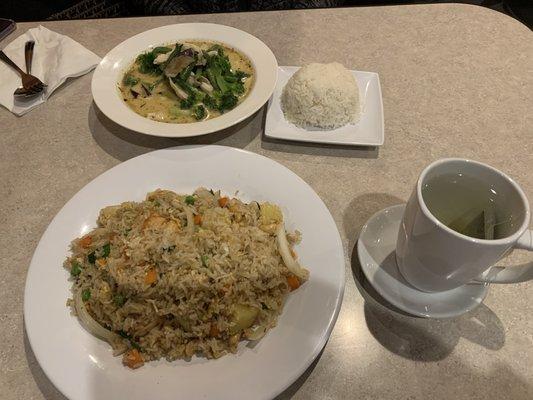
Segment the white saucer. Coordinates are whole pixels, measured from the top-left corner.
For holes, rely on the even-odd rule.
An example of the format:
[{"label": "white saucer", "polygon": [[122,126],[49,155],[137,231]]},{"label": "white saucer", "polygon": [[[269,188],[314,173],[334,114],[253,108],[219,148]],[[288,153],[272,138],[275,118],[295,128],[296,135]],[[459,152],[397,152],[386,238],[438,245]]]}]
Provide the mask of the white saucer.
[{"label": "white saucer", "polygon": [[372,216],[363,227],[358,240],[357,247],[358,255],[362,270],[369,282],[381,296],[398,308],[406,312],[417,316],[435,318],[446,318],[461,315],[477,307],[484,299],[488,290],[488,285],[480,284],[468,284],[449,291],[434,293],[426,293],[415,288],[405,281],[398,269],[395,258],[395,249],[398,231],[405,207],[406,205],[402,204],[389,207],[380,211]]}]

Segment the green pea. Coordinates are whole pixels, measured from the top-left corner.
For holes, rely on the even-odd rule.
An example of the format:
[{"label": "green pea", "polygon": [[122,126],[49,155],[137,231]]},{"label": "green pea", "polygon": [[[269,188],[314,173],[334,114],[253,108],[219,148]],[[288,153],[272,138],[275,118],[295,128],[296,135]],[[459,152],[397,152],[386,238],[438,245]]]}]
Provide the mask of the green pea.
[{"label": "green pea", "polygon": [[81,272],[81,266],[77,261],[73,261],[71,264],[71,268],[70,272],[72,276],[79,276]]},{"label": "green pea", "polygon": [[189,205],[193,205],[195,202],[195,198],[193,196],[189,195],[185,197],[185,203]]},{"label": "green pea", "polygon": [[94,264],[95,264],[96,258],[95,252],[94,251],[90,253],[89,253],[87,257],[89,263]]},{"label": "green pea", "polygon": [[91,298],[91,294],[90,289],[84,289],[82,292],[82,299],[83,301],[87,301]]},{"label": "green pea", "polygon": [[125,300],[124,296],[120,294],[116,294],[114,297],[114,303],[119,307],[123,306],[125,302]]},{"label": "green pea", "polygon": [[110,252],[110,243],[108,243],[104,245],[102,249],[102,257],[105,258],[109,256]]}]

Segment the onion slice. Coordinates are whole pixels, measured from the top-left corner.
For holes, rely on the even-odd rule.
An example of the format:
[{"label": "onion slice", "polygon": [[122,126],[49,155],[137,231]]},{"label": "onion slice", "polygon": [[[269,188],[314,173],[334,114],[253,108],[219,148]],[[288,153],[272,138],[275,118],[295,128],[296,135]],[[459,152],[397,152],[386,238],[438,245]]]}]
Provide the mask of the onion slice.
[{"label": "onion slice", "polygon": [[245,338],[249,340],[254,341],[262,339],[265,335],[268,329],[268,327],[263,325],[255,325],[251,327],[244,330],[244,334]]},{"label": "onion slice", "polygon": [[108,342],[112,346],[115,356],[121,354],[127,350],[127,346],[119,335],[105,328],[95,321],[89,313],[82,299],[82,295],[80,290],[78,290],[74,297],[74,303],[77,315],[83,327],[90,333],[100,339]]},{"label": "onion slice", "polygon": [[309,276],[309,271],[304,268],[295,260],[291,254],[288,241],[286,235],[284,224],[280,223],[277,228],[276,233],[278,249],[282,257],[283,261],[289,270],[301,280],[306,281]]}]

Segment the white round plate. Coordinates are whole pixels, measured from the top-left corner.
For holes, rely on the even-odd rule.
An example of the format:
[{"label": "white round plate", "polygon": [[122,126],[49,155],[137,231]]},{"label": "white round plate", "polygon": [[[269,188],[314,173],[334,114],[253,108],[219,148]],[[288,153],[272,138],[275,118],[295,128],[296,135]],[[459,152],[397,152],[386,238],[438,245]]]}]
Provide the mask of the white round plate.
[{"label": "white round plate", "polygon": [[488,292],[488,286],[484,284],[468,284],[449,291],[433,293],[422,292],[409,284],[400,273],[395,260],[395,251],[398,232],[405,207],[405,204],[390,207],[380,211],[370,218],[363,227],[359,237],[357,247],[359,260],[363,271],[370,284],[374,287],[379,294],[393,305],[406,312],[417,316],[435,318],[444,318],[457,316],[472,310],[482,302]]},{"label": "white round plate", "polygon": [[[277,81],[277,62],[273,53],[262,41],[243,31],[227,26],[205,23],[187,23],[164,26],[141,33],[126,40],[115,47],[103,58],[95,70],[92,80],[92,92],[93,98],[99,109],[109,118],[125,128],[149,135],[168,137],[187,137],[207,134],[227,128],[249,117],[266,103],[272,94]],[[126,105],[120,95],[117,84],[122,78],[123,74],[139,54],[152,47],[181,40],[208,40],[221,42],[239,51],[250,59],[255,71],[254,83],[247,97],[234,109],[218,117],[206,121],[184,124],[177,124],[154,121],[137,114]]]},{"label": "white round plate", "polygon": [[[60,210],[43,235],[35,251],[29,270],[25,287],[24,316],[29,341],[37,359],[47,376],[62,393],[72,400],[121,399],[135,400],[158,399],[268,399],[278,395],[302,374],[324,346],[336,321],[344,290],[345,267],[342,243],[335,222],[321,199],[302,179],[280,164],[257,154],[222,146],[193,146],[155,151],[127,161],[102,174],[83,188]],[[271,201],[281,206],[288,229],[300,229],[303,241],[296,247],[301,263],[310,270],[310,280],[289,296],[277,326],[255,345],[241,343],[236,354],[231,354],[216,360],[195,357],[189,362],[181,360],[170,362],[163,360],[149,363],[137,370],[125,369],[119,357],[113,357],[110,346],[87,333],[65,305],[70,293],[69,273],[62,266],[71,240],[94,227],[99,210],[105,206],[129,200],[143,200],[147,192],[160,188],[170,189],[180,193],[189,193],[199,186],[217,189],[245,200]]]}]

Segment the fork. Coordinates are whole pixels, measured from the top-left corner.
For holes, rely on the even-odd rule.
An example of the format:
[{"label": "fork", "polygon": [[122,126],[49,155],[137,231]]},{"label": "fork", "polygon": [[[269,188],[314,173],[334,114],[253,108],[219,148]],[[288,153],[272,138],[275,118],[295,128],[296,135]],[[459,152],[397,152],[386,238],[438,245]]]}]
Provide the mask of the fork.
[{"label": "fork", "polygon": [[[31,40],[25,43],[25,55],[26,73],[31,74],[32,63],[33,57],[33,52],[35,41]],[[36,93],[27,91],[24,87],[18,87],[14,92],[14,97],[23,97],[21,96],[28,97],[33,96],[36,94],[40,93],[40,90]],[[46,87],[46,85],[43,86]]]},{"label": "fork", "polygon": [[[4,52],[0,50],[0,59],[17,71],[21,77],[22,81],[23,89],[22,91],[17,90],[14,95],[17,97],[28,97],[42,92],[46,85],[42,82],[36,77],[28,73],[26,73],[19,68]],[[31,66],[28,67],[28,62],[31,62],[31,59],[33,51],[33,46],[27,44],[25,51],[27,67],[29,71],[31,71]]]}]

